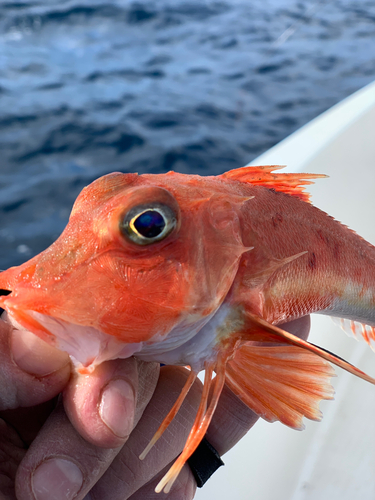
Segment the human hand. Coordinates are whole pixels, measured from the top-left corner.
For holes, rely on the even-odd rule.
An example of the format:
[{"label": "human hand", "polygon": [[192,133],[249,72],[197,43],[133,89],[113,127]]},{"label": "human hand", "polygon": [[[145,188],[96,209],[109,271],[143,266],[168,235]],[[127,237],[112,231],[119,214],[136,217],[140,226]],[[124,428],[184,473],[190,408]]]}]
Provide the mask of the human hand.
[{"label": "human hand", "polygon": [[[47,498],[73,498],[79,490],[78,498],[83,498],[84,494],[107,468],[138,421],[152,394],[158,378],[159,365],[154,364],[137,363],[134,359],[113,361],[102,365],[91,377],[71,377],[71,366],[69,358],[66,354],[51,347],[31,333],[12,329],[8,324],[0,319],[0,500]],[[65,399],[65,403],[75,427],[69,422],[60,399]],[[62,459],[60,470],[53,458]],[[91,443],[86,442],[82,435],[89,439]],[[78,469],[69,463],[70,458]],[[73,482],[69,485],[69,473]],[[93,442],[107,448],[95,446]],[[83,482],[82,489],[79,482],[82,478]],[[65,396],[58,398],[65,390]]]},{"label": "human hand", "polygon": [[[48,346],[31,334],[11,332],[10,326],[0,323],[0,336],[2,359],[0,378],[0,410],[6,401],[10,409],[0,414],[10,426],[0,442],[0,452],[4,458],[0,466],[0,476],[5,482],[0,482],[0,490],[6,500],[14,500],[16,491],[18,500],[55,500],[72,498],[90,500],[161,499],[153,490],[157,483],[182,449],[193,421],[200,397],[201,387],[199,380],[190,392],[178,415],[144,461],[137,459],[167,412],[174,402],[187,376],[187,371],[180,367],[163,367],[154,393],[158,372],[158,365],[137,362],[133,359],[111,361],[103,364],[90,376],[75,375],[68,383],[70,368],[68,356]],[[255,423],[258,417],[225,387],[206,438],[222,455],[232,447]],[[188,500],[194,497],[196,482],[187,464],[182,471],[170,494],[162,498]],[[33,347],[23,347],[24,355],[19,359],[13,354],[19,365],[34,376],[21,371],[12,360],[11,349],[18,349],[16,341],[12,338],[32,335]],[[307,336],[309,325],[308,317],[289,324],[289,331]],[[51,399],[64,388],[65,411],[61,401],[54,407],[57,399]],[[114,383],[112,394],[105,391],[110,382]],[[22,443],[31,444],[27,452]],[[31,408],[19,408],[27,403]],[[55,459],[62,460],[58,468]],[[121,391],[126,397],[122,400]],[[130,384],[130,391],[125,387]]]}]

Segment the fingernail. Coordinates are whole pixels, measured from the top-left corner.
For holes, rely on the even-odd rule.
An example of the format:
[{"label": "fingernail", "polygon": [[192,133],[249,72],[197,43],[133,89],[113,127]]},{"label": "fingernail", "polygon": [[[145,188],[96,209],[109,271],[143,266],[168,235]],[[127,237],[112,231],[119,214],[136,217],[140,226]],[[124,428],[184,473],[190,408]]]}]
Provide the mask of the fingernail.
[{"label": "fingernail", "polygon": [[134,417],[134,392],[130,385],[124,380],[116,379],[118,380],[111,381],[105,388],[102,395],[99,411],[100,416],[105,425],[110,428],[115,435],[122,438],[126,438],[132,430]]},{"label": "fingernail", "polygon": [[36,500],[70,500],[74,498],[82,486],[83,480],[83,476],[81,471],[75,464],[68,460],[59,458],[44,461],[34,472],[32,478],[32,489]]},{"label": "fingernail", "polygon": [[69,362],[69,358],[67,354],[51,346],[30,332],[23,330],[19,330],[13,329],[11,336],[11,347],[13,360],[23,371],[41,377],[48,375],[66,366]]}]

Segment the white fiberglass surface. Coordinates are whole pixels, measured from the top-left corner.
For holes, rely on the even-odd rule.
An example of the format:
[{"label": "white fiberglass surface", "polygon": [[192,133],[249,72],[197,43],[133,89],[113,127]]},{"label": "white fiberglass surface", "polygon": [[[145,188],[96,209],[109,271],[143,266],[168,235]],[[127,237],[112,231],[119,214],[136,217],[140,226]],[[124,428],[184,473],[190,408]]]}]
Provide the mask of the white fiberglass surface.
[{"label": "white fiberglass surface", "polygon": [[[335,367],[338,376],[332,381],[336,391],[335,400],[321,403],[324,419],[319,423],[305,420],[306,429],[299,433],[278,423],[270,424],[260,420],[240,443],[222,458],[225,463],[196,495],[197,500],[225,500],[229,498],[237,500],[369,500],[375,499],[375,476],[373,470],[375,459],[375,387]],[[375,245],[375,135],[375,82],[322,115],[252,163],[257,164],[291,164],[291,170],[329,174],[329,179],[319,179],[309,190],[314,204],[350,227]],[[364,343],[348,337],[327,317],[315,315],[312,319],[311,341],[339,355],[375,377],[375,353]]]}]

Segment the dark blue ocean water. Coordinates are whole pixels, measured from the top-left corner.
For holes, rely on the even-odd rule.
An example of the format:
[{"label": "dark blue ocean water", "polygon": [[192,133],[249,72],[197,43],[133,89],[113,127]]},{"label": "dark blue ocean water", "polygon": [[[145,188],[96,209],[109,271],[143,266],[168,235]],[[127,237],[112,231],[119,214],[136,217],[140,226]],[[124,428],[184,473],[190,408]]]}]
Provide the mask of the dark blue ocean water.
[{"label": "dark blue ocean water", "polygon": [[182,172],[214,174],[243,165],[328,108],[375,78],[375,0],[296,1],[292,0],[160,0],[156,1],[102,0],[0,0],[0,269],[20,263],[46,247],[59,235],[66,223],[72,203],[82,187],[97,177],[110,171],[164,172],[172,169]]}]

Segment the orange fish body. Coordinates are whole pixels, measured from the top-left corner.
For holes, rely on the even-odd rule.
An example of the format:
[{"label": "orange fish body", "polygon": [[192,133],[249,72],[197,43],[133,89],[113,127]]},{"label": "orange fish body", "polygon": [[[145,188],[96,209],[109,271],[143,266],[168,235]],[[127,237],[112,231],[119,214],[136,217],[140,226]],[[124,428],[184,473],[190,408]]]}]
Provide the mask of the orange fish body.
[{"label": "orange fish body", "polygon": [[[171,173],[158,175],[111,174],[99,179],[83,190],[75,202],[68,225],[58,240],[46,250],[21,266],[0,273],[0,288],[12,292],[0,298],[0,303],[14,324],[27,329],[71,355],[79,370],[89,371],[104,360],[135,355],[144,360],[191,366],[191,376],[183,392],[185,396],[199,370],[207,370],[202,400],[194,426],[183,453],[157,488],[168,492],[182,466],[204,435],[216,406],[224,381],[248,405],[268,421],[279,420],[293,428],[301,428],[303,416],[319,421],[321,417],[318,407],[320,400],[332,398],[330,361],[373,383],[373,379],[337,357],[282,330],[274,325],[315,312],[349,319],[348,327],[373,347],[375,343],[375,248],[344,226],[308,203],[308,197],[301,187],[317,174],[272,174],[278,167],[244,167],[212,178]],[[213,369],[218,374],[214,382],[211,377]],[[210,400],[208,394],[212,384],[214,389]],[[177,412],[181,401],[170,411]]]}]

